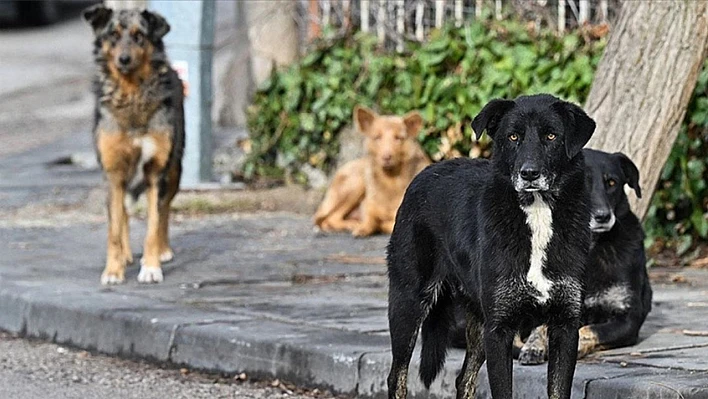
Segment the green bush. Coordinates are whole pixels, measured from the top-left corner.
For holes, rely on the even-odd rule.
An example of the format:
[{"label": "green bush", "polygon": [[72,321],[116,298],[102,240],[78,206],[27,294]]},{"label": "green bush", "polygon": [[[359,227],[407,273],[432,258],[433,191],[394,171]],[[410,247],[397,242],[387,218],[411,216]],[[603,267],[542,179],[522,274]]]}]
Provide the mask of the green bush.
[{"label": "green bush", "polygon": [[[475,141],[469,123],[485,103],[494,98],[514,98],[518,95],[547,92],[571,101],[583,103],[589,91],[594,73],[605,45],[605,40],[587,41],[581,33],[573,32],[561,37],[549,30],[531,32],[520,22],[477,21],[463,28],[448,27],[436,33],[424,44],[409,43],[405,54],[381,51],[374,37],[362,34],[323,41],[298,63],[276,73],[259,89],[248,112],[248,123],[251,136],[251,153],[244,167],[245,178],[270,177],[304,183],[306,179],[300,168],[306,164],[330,173],[339,149],[338,134],[343,127],[351,123],[351,113],[355,104],[364,104],[385,113],[402,114],[414,109],[420,110],[427,124],[419,139],[426,151],[435,160],[461,155],[488,156],[487,140]],[[706,185],[708,154],[708,62],[701,75],[678,139],[663,172],[646,221],[647,245],[657,243],[658,249],[673,247],[680,255],[695,247],[697,240],[708,238],[708,189]]]},{"label": "green bush", "polygon": [[560,37],[550,30],[532,33],[522,23],[484,21],[461,28],[446,28],[433,34],[426,44],[409,43],[406,53],[394,54],[380,50],[375,37],[360,34],[323,42],[299,62],[273,75],[256,94],[248,113],[252,150],[244,170],[244,176],[289,176],[299,183],[306,180],[299,170],[305,163],[329,173],[338,150],[338,134],[343,127],[351,123],[352,108],[357,104],[371,106],[384,113],[402,114],[415,109],[422,111],[428,129],[419,136],[424,148],[436,160],[460,154],[484,155],[485,143],[474,143],[468,123],[490,99],[498,97],[513,98],[522,94],[549,92],[572,101],[581,102],[589,91],[594,71],[604,47],[604,41],[587,43],[580,34],[573,33]]}]

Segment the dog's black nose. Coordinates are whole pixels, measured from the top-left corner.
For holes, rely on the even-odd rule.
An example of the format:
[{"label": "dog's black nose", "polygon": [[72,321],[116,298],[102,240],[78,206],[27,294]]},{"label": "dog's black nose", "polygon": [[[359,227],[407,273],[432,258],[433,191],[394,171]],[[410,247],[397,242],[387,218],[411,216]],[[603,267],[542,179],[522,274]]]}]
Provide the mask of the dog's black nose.
[{"label": "dog's black nose", "polygon": [[611,212],[608,210],[602,210],[600,211],[596,211],[593,216],[596,222],[601,223],[606,223],[610,221],[611,219]]},{"label": "dog's black nose", "polygon": [[126,65],[130,63],[131,59],[130,55],[124,54],[123,54],[119,56],[119,62],[124,65]]},{"label": "dog's black nose", "polygon": [[527,181],[533,181],[538,179],[540,175],[540,169],[535,165],[527,164],[523,164],[520,170],[520,174],[523,179]]}]

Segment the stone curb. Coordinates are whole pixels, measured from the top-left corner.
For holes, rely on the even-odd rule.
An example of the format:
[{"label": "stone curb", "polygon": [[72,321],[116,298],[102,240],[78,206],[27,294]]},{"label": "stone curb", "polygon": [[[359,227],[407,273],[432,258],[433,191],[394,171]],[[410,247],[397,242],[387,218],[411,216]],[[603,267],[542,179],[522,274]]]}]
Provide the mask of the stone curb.
[{"label": "stone curb", "polygon": [[[99,292],[79,289],[67,290],[40,284],[16,285],[0,278],[0,329],[25,336],[46,339],[57,343],[117,356],[144,359],[199,369],[229,373],[245,372],[250,376],[258,378],[278,378],[305,386],[329,389],[337,393],[367,398],[382,398],[386,396],[386,377],[390,363],[387,335],[371,335],[299,325],[261,318],[253,314],[228,314],[181,308],[172,304],[124,295],[106,289]],[[602,364],[583,363],[577,369],[572,398],[603,399],[636,398],[659,399],[669,398],[708,399],[708,373],[606,363]],[[443,373],[435,382],[430,392],[425,391],[417,376],[416,360],[412,364],[409,385],[410,397],[454,398],[454,378],[462,362],[462,351],[451,351]],[[545,367],[528,367],[514,366],[516,398],[545,398]],[[490,398],[485,368],[482,368],[478,398]]]}]

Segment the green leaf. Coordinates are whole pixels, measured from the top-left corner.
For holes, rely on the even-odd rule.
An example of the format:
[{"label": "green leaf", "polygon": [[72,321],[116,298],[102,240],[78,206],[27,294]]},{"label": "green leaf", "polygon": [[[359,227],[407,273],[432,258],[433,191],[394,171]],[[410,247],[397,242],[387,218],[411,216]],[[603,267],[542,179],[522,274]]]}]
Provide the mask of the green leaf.
[{"label": "green leaf", "polygon": [[708,220],[706,217],[706,215],[701,212],[700,209],[696,209],[691,215],[690,219],[693,226],[696,230],[698,234],[701,238],[708,238]]},{"label": "green leaf", "polygon": [[677,241],[677,244],[676,251],[679,257],[683,255],[692,247],[693,243],[693,238],[689,235],[684,235],[680,237],[679,237]]},{"label": "green leaf", "polygon": [[418,55],[419,59],[421,63],[424,67],[430,67],[435,66],[439,64],[447,57],[447,53],[441,52],[443,53],[422,53]]},{"label": "green leaf", "polygon": [[300,128],[307,132],[313,132],[315,129],[315,117],[313,114],[309,113],[302,113],[298,116],[300,116]]}]

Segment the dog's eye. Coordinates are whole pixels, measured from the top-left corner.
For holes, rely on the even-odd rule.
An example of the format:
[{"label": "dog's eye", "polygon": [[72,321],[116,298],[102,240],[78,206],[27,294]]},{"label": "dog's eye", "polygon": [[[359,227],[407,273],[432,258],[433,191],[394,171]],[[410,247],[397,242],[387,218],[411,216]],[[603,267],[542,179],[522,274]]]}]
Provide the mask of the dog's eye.
[{"label": "dog's eye", "polygon": [[554,134],[551,133],[546,135],[546,139],[549,141],[553,141],[555,140],[557,136]]},{"label": "dog's eye", "polygon": [[374,138],[375,141],[379,141],[380,140],[382,136],[380,135],[375,135]]},{"label": "dog's eye", "polygon": [[404,137],[402,136],[397,136],[394,138],[398,141],[403,141],[404,139]]},{"label": "dog's eye", "polygon": [[516,134],[512,134],[508,136],[509,140],[513,142],[517,142],[519,140],[519,136]]},{"label": "dog's eye", "polygon": [[142,44],[144,37],[142,33],[140,32],[135,32],[133,35],[133,40],[138,44]]},{"label": "dog's eye", "polygon": [[617,184],[615,180],[613,179],[609,179],[608,178],[607,183],[609,187],[613,187]]},{"label": "dog's eye", "polygon": [[116,31],[113,31],[111,35],[111,38],[115,41],[116,41],[120,40],[121,36],[120,32]]}]

